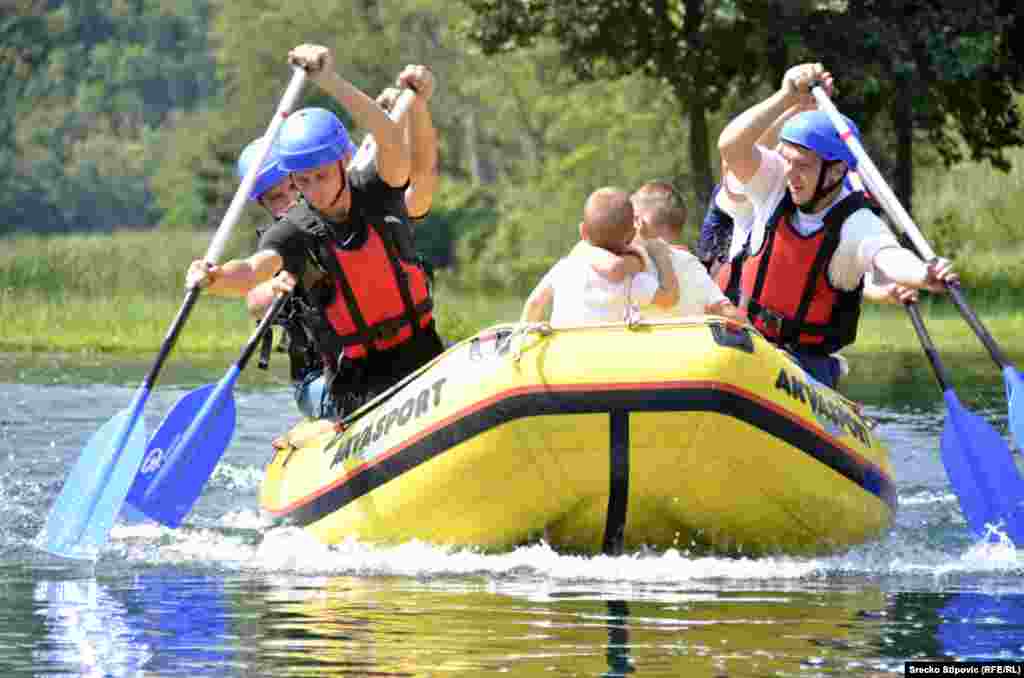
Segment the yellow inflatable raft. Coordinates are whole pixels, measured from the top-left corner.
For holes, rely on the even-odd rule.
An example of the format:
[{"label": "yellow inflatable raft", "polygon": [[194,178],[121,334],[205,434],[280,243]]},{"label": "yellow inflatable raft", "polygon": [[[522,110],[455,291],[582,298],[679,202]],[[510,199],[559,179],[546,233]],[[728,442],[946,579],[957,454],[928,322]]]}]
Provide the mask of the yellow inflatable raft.
[{"label": "yellow inflatable raft", "polygon": [[807,377],[795,363],[752,330],[712,317],[553,329],[543,325],[497,326],[457,345],[356,414],[343,430],[322,432],[322,422],[302,423],[286,436],[291,444],[274,455],[261,487],[261,505],[270,513],[302,526],[328,544],[352,538],[367,542],[394,543],[415,539],[446,545],[503,549],[541,538],[557,549],[585,553],[613,553],[645,547],[747,555],[828,553],[875,538],[890,525],[897,501],[888,453],[853,403]]}]

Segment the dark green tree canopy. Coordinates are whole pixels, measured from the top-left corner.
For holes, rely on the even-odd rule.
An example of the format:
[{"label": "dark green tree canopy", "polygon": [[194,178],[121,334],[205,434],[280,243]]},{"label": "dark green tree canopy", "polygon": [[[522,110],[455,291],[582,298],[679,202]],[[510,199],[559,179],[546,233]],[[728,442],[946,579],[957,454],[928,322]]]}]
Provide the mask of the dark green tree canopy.
[{"label": "dark green tree canopy", "polygon": [[680,114],[690,120],[691,180],[698,195],[706,198],[712,186],[706,115],[717,111],[733,88],[749,89],[763,74],[756,66],[764,52],[760,41],[751,39],[758,26],[737,10],[735,2],[711,0],[623,0],[612,2],[596,2],[585,0],[537,0],[526,3],[511,3],[500,0],[463,0],[476,13],[469,33],[487,54],[531,46],[539,36],[551,38],[559,45],[563,59],[582,80],[618,78],[633,73],[642,73],[669,85],[678,103]]},{"label": "dark green tree canopy", "polygon": [[820,55],[840,77],[845,104],[870,120],[880,113],[898,110],[901,99],[909,102],[909,125],[922,131],[948,165],[964,158],[961,138],[973,160],[987,160],[1003,170],[1009,168],[1002,149],[1024,143],[1020,113],[1015,104],[1013,91],[1021,85],[1024,66],[1018,58],[1021,28],[1016,3],[986,0],[971,3],[969,11],[957,0],[852,0],[843,12],[820,10],[810,15],[804,35],[808,53]]}]

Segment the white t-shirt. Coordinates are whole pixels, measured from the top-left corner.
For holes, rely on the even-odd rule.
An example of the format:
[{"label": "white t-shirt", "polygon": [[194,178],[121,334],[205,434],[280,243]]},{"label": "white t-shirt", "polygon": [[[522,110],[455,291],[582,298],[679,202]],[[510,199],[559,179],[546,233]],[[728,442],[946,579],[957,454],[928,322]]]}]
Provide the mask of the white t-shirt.
[{"label": "white t-shirt", "polygon": [[[651,318],[704,315],[706,306],[726,300],[725,296],[717,285],[710,277],[705,267],[695,255],[672,246],[671,251],[672,265],[679,284],[679,301],[671,310],[653,306],[644,310],[644,316]],[[648,271],[653,271],[653,264],[648,260]]]},{"label": "white t-shirt", "polygon": [[[829,280],[837,288],[849,291],[856,288],[865,273],[872,270],[874,257],[880,250],[890,247],[900,247],[899,242],[884,223],[868,209],[861,209],[854,213],[844,222],[840,234],[840,241],[828,269]],[[765,226],[787,191],[783,158],[778,152],[759,146],[761,161],[757,172],[747,183],[742,185],[742,191],[754,205],[755,215],[751,235],[751,252],[758,252],[764,239]],[[793,227],[804,236],[812,235],[823,227],[823,218],[830,207],[818,213],[809,214],[796,210],[792,220]],[[835,204],[850,192],[844,187]]]},{"label": "white t-shirt", "polygon": [[644,272],[627,277],[625,281],[617,283],[611,282],[594,271],[588,259],[583,256],[569,256],[558,261],[541,281],[541,285],[550,285],[553,291],[552,311],[550,321],[552,325],[571,325],[587,323],[624,321],[630,303],[645,306],[651,303],[659,287],[657,279],[651,274]]},{"label": "white t-shirt", "polygon": [[[733,227],[728,256],[728,260],[732,260],[740,251],[750,235],[755,217],[755,209],[750,200],[738,201],[733,200],[724,190],[719,190],[715,197],[715,204],[733,219]],[[743,193],[742,187],[731,173],[727,173],[726,179],[729,183],[729,189],[734,193]]]}]

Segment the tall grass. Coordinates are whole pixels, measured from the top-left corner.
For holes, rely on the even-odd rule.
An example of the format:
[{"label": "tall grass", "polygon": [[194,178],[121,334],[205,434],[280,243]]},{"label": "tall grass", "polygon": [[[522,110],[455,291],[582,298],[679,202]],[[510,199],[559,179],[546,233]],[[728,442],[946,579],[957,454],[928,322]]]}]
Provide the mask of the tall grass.
[{"label": "tall grass", "polygon": [[[19,235],[0,238],[0,351],[148,352],[158,348],[183,297],[184,272],[192,259],[202,256],[210,242],[210,232],[157,229],[99,234],[39,236]],[[949,169],[928,167],[918,172],[914,205],[915,219],[938,254],[954,258],[970,298],[1012,355],[1024,327],[1024,222],[1024,149],[1007,152],[1014,169],[1004,174],[983,163],[964,163]],[[466,287],[464,277],[439,270],[437,284],[439,330],[447,339],[458,340],[489,324],[517,319],[522,297],[507,286]],[[203,297],[179,343],[184,351],[237,353],[255,325],[240,300]],[[868,309],[854,352],[880,355],[897,350],[917,352],[917,341],[900,309]],[[931,304],[927,313],[939,346],[952,352],[975,352],[978,346],[948,303]],[[255,245],[251,228],[240,226],[226,248],[225,258],[244,255]],[[523,265],[538,253],[532,248],[514,248],[506,254],[510,266]]]},{"label": "tall grass", "polygon": [[[146,295],[174,296],[183,291],[184,272],[191,260],[203,256],[211,238],[208,233],[155,229],[146,231],[125,230],[111,234],[97,233],[69,235],[20,235],[5,239],[0,256],[0,288],[28,291],[51,296],[75,294],[99,297]],[[236,251],[240,251],[244,236],[236,236],[231,243]]]},{"label": "tall grass", "polygon": [[962,163],[951,168],[932,167],[917,173],[915,179],[914,215],[926,238],[938,254],[953,259],[962,273],[965,286],[977,291],[976,296],[1000,304],[1020,304],[1024,299],[1024,214],[1024,149],[1011,149],[1006,154],[1013,166],[1007,174],[985,163]]},{"label": "tall grass", "polygon": [[[66,236],[22,236],[3,239],[0,263],[0,351],[145,352],[157,350],[184,298],[184,273],[190,261],[204,253],[210,239],[207,233],[161,230]],[[482,326],[517,319],[520,301],[503,294],[460,290],[445,271],[438,272],[436,317],[441,335],[453,341],[468,337]],[[243,300],[203,294],[177,344],[182,351],[213,353],[237,353],[250,335],[256,321],[248,316]],[[241,256],[251,244],[243,235],[229,243],[227,256]]]}]

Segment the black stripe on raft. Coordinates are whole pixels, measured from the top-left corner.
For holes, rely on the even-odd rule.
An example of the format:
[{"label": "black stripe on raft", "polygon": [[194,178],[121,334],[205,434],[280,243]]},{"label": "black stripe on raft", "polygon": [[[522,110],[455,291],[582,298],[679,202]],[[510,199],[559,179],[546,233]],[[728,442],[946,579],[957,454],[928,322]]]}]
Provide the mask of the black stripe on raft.
[{"label": "black stripe on raft", "polygon": [[468,410],[436,429],[359,470],[353,476],[300,504],[275,512],[279,517],[287,517],[299,525],[308,525],[343,507],[402,474],[487,430],[521,418],[555,414],[589,414],[619,410],[630,412],[716,412],[743,421],[783,441],[827,466],[896,509],[896,492],[892,480],[873,464],[861,460],[831,438],[784,415],[781,410],[732,390],[682,383],[671,385],[636,388],[538,388],[534,390],[516,391]]},{"label": "black stripe on raft", "polygon": [[629,412],[622,410],[615,410],[610,413],[609,421],[610,439],[609,449],[610,465],[610,481],[608,506],[602,552],[607,555],[619,555],[623,552],[625,526],[627,511],[629,484]]}]

